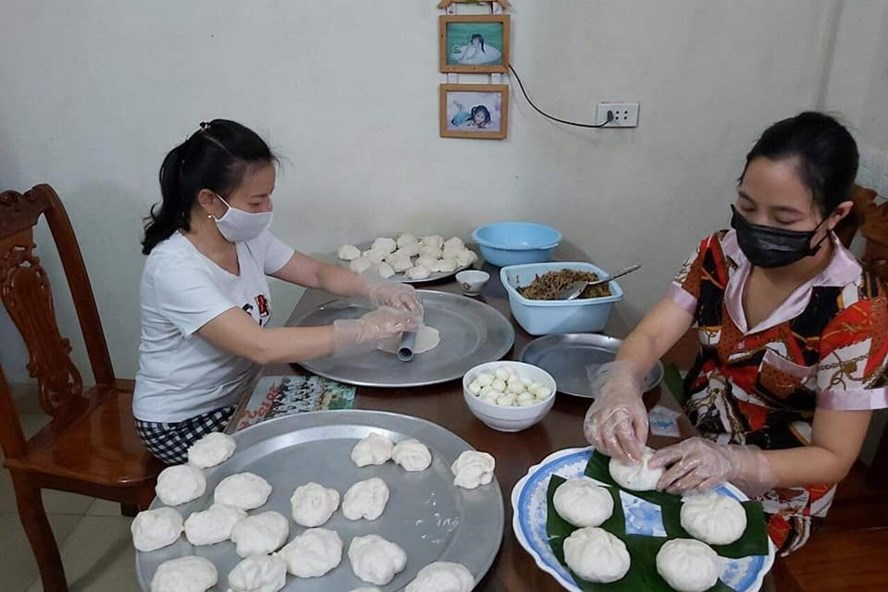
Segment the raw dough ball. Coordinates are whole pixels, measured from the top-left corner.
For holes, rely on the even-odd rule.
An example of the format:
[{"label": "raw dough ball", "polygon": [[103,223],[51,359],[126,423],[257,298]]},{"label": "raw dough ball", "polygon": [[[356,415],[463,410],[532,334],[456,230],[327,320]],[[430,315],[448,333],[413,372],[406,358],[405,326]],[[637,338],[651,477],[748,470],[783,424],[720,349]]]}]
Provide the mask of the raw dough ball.
[{"label": "raw dough ball", "polygon": [[457,460],[452,464],[451,469],[455,476],[454,485],[468,489],[472,489],[476,488],[480,485],[485,485],[491,482],[495,466],[495,460],[493,456],[487,453],[468,450],[461,453]]},{"label": "raw dough ball", "polygon": [[279,592],[286,584],[287,565],[283,559],[265,555],[254,555],[243,560],[228,574],[229,592]]},{"label": "raw dough ball", "polygon": [[420,246],[418,242],[416,243],[407,244],[400,246],[396,253],[409,257],[413,257],[418,255],[420,250]]},{"label": "raw dough ball", "polygon": [[405,592],[471,592],[475,585],[474,577],[468,569],[461,564],[448,562],[434,562],[421,569],[413,581],[405,587]]},{"label": "raw dough ball", "polygon": [[185,536],[191,544],[197,546],[215,544],[229,539],[236,524],[247,517],[246,512],[239,508],[222,504],[214,504],[206,511],[192,513],[184,523]]},{"label": "raw dough ball", "polygon": [[389,252],[373,249],[362,252],[362,258],[366,259],[375,265],[383,262],[387,256]]},{"label": "raw dough ball", "polygon": [[615,482],[625,489],[637,491],[647,491],[654,490],[659,479],[664,472],[664,468],[652,469],[648,469],[648,463],[653,454],[653,449],[646,448],[641,462],[636,464],[624,464],[612,457],[609,463],[609,470],[611,475]]},{"label": "raw dough ball", "polygon": [[186,464],[167,467],[159,474],[155,490],[158,498],[167,506],[176,506],[193,500],[204,494],[206,486],[206,480],[201,470],[194,466]]},{"label": "raw dough ball", "polygon": [[392,277],[395,273],[394,269],[389,263],[383,262],[376,265],[376,271],[382,278],[386,279]]},{"label": "raw dough ball", "polygon": [[372,433],[359,441],[352,450],[351,455],[352,461],[359,467],[363,467],[369,465],[381,465],[388,461],[391,457],[394,444],[390,439],[377,433]]},{"label": "raw dough ball", "polygon": [[430,269],[422,265],[417,265],[412,267],[406,271],[406,276],[411,279],[417,280],[424,279],[428,278],[431,274]]},{"label": "raw dough ball", "polygon": [[681,525],[691,536],[711,545],[725,545],[730,544],[741,538],[746,529],[747,523],[746,513],[741,503],[732,498],[711,491],[703,494],[689,497],[684,500],[680,512]]},{"label": "raw dough ball", "polygon": [[327,522],[339,505],[340,495],[336,489],[328,489],[317,483],[311,482],[310,483],[297,487],[291,498],[292,514],[294,521],[303,526],[311,528],[320,526]]},{"label": "raw dough ball", "polygon": [[320,577],[337,567],[341,561],[343,545],[341,538],[335,531],[322,528],[311,528],[296,537],[275,555],[286,561],[288,571],[295,576],[303,578]]},{"label": "raw dough ball", "polygon": [[434,247],[440,250],[443,248],[444,240],[442,236],[438,235],[430,235],[422,238],[420,242],[421,246]]},{"label": "raw dough ball", "polygon": [[592,527],[586,527],[577,530],[564,540],[564,558],[569,568],[581,578],[592,582],[603,583],[614,582],[624,577],[630,568],[630,556],[625,545],[619,538],[600,528]]},{"label": "raw dough ball", "polygon": [[374,240],[370,249],[374,250],[381,251],[385,253],[390,253],[397,249],[397,244],[395,240],[391,238],[385,237],[381,237]]},{"label": "raw dough ball", "polygon": [[459,267],[463,267],[468,266],[475,262],[478,258],[477,254],[473,251],[469,249],[461,249],[456,255],[457,262]]},{"label": "raw dough ball", "polygon": [[337,253],[338,257],[343,260],[350,261],[356,259],[361,256],[361,251],[356,247],[352,245],[343,245],[339,247]]},{"label": "raw dough ball", "polygon": [[209,468],[217,465],[223,462],[232,456],[236,448],[236,441],[230,436],[221,432],[213,432],[203,437],[192,445],[188,450],[188,460],[190,464],[200,468]]},{"label": "raw dough ball", "polygon": [[163,562],[157,569],[151,581],[151,592],[204,592],[217,584],[218,574],[214,564],[205,558],[195,556],[187,556]]},{"label": "raw dough ball", "polygon": [[415,260],[415,265],[425,267],[431,270],[437,265],[438,258],[433,256],[420,256]]},{"label": "raw dough ball", "polygon": [[235,544],[237,554],[242,557],[253,555],[264,555],[272,553],[283,545],[289,534],[289,523],[286,517],[277,512],[269,511],[247,517],[236,524],[232,530],[231,539]]},{"label": "raw dough ball", "polygon": [[716,584],[721,570],[719,557],[713,550],[704,543],[691,539],[674,539],[664,543],[656,557],[656,563],[657,571],[670,586],[679,592],[703,592]]},{"label": "raw dough ball", "polygon": [[430,466],[432,459],[431,453],[427,447],[417,440],[413,439],[399,441],[395,446],[392,452],[392,460],[406,470],[411,472],[422,471],[426,469]]},{"label": "raw dough ball", "polygon": [[183,519],[180,513],[172,508],[164,507],[158,509],[139,512],[131,524],[131,532],[135,548],[140,551],[149,552],[170,545],[178,539],[183,530]]},{"label": "raw dough ball", "polygon": [[231,475],[222,480],[217,486],[214,493],[214,502],[236,507],[245,510],[252,510],[265,504],[272,490],[271,485],[261,477],[249,472],[244,472]]},{"label": "raw dough ball", "polygon": [[405,233],[400,235],[397,239],[396,243],[399,248],[403,248],[404,246],[414,244],[418,244],[418,239],[413,234]]},{"label": "raw dough ball", "polygon": [[351,261],[349,265],[350,270],[356,273],[360,274],[370,269],[374,266],[374,263],[365,257],[361,256]]},{"label": "raw dough ball", "polygon": [[362,580],[377,585],[386,585],[393,579],[395,575],[404,569],[407,559],[404,550],[396,544],[376,535],[360,536],[353,538],[348,550],[348,556],[355,575]]},{"label": "raw dough ball", "polygon": [[370,521],[375,520],[383,514],[390,495],[389,488],[382,479],[376,477],[358,482],[351,486],[343,497],[342,506],[343,515],[350,520],[357,520],[363,518]]},{"label": "raw dough ball", "polygon": [[396,272],[401,273],[406,271],[413,267],[413,262],[412,264],[411,258],[405,255],[390,258],[388,262]]},{"label": "raw dough ball", "polygon": [[466,247],[464,243],[461,238],[456,237],[452,237],[443,243],[443,249],[448,250],[461,250]]},{"label": "raw dough ball", "polygon": [[553,497],[553,502],[556,512],[565,520],[576,527],[597,527],[611,517],[614,507],[614,501],[612,495],[604,488],[595,483],[592,479],[582,477],[568,479],[557,488]]},{"label": "raw dough ball", "polygon": [[436,260],[439,259],[442,253],[442,249],[440,247],[436,247],[432,245],[422,245],[419,249],[419,253],[420,257],[427,257],[432,258]]},{"label": "raw dough ball", "polygon": [[457,262],[455,258],[445,256],[445,257],[437,261],[435,265],[431,270],[437,272],[449,273],[455,271],[457,267]]}]

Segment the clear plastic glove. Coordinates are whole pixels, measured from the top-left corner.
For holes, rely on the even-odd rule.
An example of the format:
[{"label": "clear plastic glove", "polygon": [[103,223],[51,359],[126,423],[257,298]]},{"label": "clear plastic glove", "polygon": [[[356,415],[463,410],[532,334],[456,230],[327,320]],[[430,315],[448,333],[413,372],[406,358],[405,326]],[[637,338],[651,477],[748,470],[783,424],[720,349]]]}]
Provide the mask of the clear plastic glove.
[{"label": "clear plastic glove", "polygon": [[367,282],[366,293],[371,303],[376,306],[386,306],[411,312],[421,320],[423,313],[422,303],[416,291],[411,285],[393,281],[370,278],[365,278]]},{"label": "clear plastic glove", "polygon": [[587,439],[596,449],[625,463],[640,463],[645,447],[649,428],[648,416],[642,398],[645,372],[635,362],[623,361],[614,361],[593,370],[590,366],[589,375],[592,385],[592,394],[595,398],[584,419],[584,432]]},{"label": "clear plastic glove", "polygon": [[382,341],[396,336],[405,331],[416,331],[419,327],[417,316],[410,312],[389,307],[381,307],[363,315],[358,319],[336,319],[333,324],[334,355],[348,354],[363,351],[370,351],[378,348]]},{"label": "clear plastic glove", "polygon": [[695,493],[712,489],[722,484],[729,482],[751,497],[756,497],[773,488],[776,484],[776,476],[765,454],[757,446],[722,445],[700,437],[694,437],[662,449],[656,452],[649,462],[649,468],[668,467],[658,482],[657,489],[678,493],[690,492]]}]

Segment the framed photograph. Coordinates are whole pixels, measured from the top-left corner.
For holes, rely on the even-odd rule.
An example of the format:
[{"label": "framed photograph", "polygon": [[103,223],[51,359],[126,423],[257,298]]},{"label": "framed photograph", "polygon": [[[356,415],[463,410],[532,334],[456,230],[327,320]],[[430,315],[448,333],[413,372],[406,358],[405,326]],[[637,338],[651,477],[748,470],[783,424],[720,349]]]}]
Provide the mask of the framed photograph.
[{"label": "framed photograph", "polygon": [[509,61],[510,16],[506,15],[444,15],[439,18],[439,68],[441,72],[488,73],[507,73]]},{"label": "framed photograph", "polygon": [[504,139],[507,135],[508,107],[508,85],[441,84],[439,92],[440,98],[440,137],[495,139]]}]

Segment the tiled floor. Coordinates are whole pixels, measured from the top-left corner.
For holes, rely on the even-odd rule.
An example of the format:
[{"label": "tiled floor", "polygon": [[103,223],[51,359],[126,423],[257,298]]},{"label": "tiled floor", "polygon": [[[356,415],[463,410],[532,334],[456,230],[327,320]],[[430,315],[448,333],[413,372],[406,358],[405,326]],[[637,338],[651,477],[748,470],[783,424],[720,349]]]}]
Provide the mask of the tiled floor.
[{"label": "tiled floor", "polygon": [[[62,558],[71,592],[134,592],[139,589],[135,574],[134,555],[129,530],[131,519],[120,515],[119,505],[83,496],[47,490],[43,495],[46,509],[62,554]],[[12,483],[7,469],[0,469],[0,574],[4,575],[0,588],[5,592],[34,592],[43,590],[36,565],[27,539],[18,517]],[[20,416],[27,436],[33,434],[47,422],[46,416],[24,413]]]}]

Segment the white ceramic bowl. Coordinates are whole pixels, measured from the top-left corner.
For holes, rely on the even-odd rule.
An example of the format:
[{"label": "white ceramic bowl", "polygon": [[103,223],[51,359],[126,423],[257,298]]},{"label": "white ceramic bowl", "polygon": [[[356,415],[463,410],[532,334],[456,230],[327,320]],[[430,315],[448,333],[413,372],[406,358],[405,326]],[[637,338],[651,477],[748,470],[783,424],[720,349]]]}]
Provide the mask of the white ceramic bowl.
[{"label": "white ceramic bowl", "polygon": [[455,278],[461,290],[467,295],[476,295],[480,293],[484,286],[489,281],[490,277],[488,272],[477,270],[465,270],[457,273]]},{"label": "white ceramic bowl", "polygon": [[[472,413],[484,423],[493,429],[504,432],[517,432],[528,428],[542,420],[552,407],[555,401],[556,385],[554,378],[543,369],[527,363],[512,361],[496,361],[475,366],[464,375],[462,384],[465,401]],[[542,384],[551,391],[549,397],[535,404],[523,407],[502,406],[486,402],[471,393],[468,387],[481,372],[493,373],[497,369],[502,367],[513,367],[519,376]]]}]

